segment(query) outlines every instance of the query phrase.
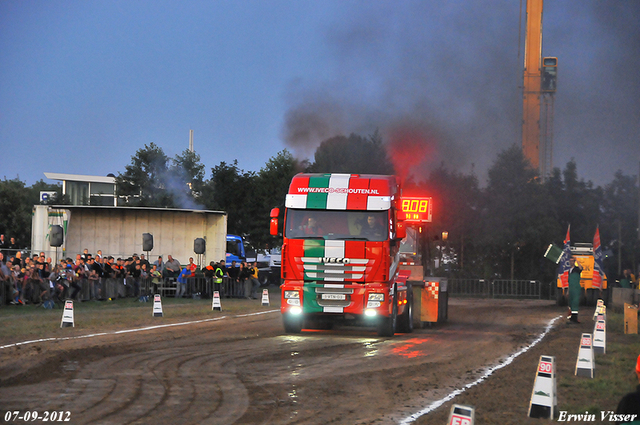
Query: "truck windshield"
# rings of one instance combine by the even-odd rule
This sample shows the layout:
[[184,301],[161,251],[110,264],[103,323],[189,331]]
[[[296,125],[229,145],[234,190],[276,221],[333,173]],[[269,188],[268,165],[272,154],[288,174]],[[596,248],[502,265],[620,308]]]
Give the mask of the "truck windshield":
[[243,255],[241,251],[239,241],[237,240],[227,240],[226,245],[226,252],[239,257],[243,257]]
[[304,239],[364,240],[369,241],[383,241],[388,239],[389,229],[389,212],[385,211],[305,210],[288,209],[286,215],[286,223],[285,236],[289,238]]

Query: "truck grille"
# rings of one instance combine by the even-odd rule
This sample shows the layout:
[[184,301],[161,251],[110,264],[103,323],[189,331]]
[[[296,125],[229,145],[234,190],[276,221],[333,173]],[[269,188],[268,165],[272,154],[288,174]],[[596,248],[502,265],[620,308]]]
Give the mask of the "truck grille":
[[343,258],[338,260],[345,262],[324,262],[325,258],[307,257],[301,257],[305,280],[343,281],[350,280],[363,281],[366,269],[370,262],[368,259],[355,259]]

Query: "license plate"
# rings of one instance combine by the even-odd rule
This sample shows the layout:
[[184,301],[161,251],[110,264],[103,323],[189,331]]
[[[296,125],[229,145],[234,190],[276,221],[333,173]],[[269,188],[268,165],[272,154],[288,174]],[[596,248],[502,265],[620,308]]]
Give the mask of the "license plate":
[[344,294],[335,294],[324,293],[320,295],[323,300],[346,300],[346,295]]

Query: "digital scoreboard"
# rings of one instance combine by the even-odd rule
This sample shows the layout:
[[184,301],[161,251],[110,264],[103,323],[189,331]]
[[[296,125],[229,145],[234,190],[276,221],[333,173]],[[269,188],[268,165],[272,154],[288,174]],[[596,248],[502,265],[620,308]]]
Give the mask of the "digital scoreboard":
[[414,223],[426,223],[432,221],[432,198],[428,197],[402,197],[400,204],[400,210],[398,216],[398,218],[409,224]]

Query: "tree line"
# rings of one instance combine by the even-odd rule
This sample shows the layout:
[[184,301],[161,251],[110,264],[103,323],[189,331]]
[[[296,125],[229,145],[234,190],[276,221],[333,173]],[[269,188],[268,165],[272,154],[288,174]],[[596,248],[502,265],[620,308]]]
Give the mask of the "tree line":
[[[455,277],[537,279],[548,281],[555,279],[555,265],[542,257],[546,248],[551,242],[561,247],[569,224],[571,241],[591,243],[597,226],[606,255],[605,268],[609,277],[615,279],[622,269],[629,268],[637,273],[640,249],[638,238],[639,191],[637,177],[617,171],[612,182],[601,187],[578,177],[577,164],[571,159],[562,170],[557,167],[543,183],[524,157],[520,146],[514,145],[499,153],[488,172],[486,186],[482,187],[474,173],[466,174],[448,169],[444,163],[426,176],[412,176],[404,187],[417,187],[433,196],[434,208],[433,222],[423,227],[424,253],[432,257],[445,256],[450,262],[433,274]],[[396,171],[381,138],[377,133],[367,137],[354,134],[327,139],[317,148],[312,161],[299,161],[286,149],[269,159],[258,172],[241,170],[236,162],[221,162],[207,172],[198,154],[187,150],[172,158],[168,157],[159,146],[151,143],[137,150],[124,170],[115,177],[121,205],[215,210],[228,212],[228,233],[244,235],[257,248],[277,246],[281,241],[269,234],[269,210],[283,204],[290,180],[297,172],[334,172],[392,174]],[[4,179],[0,184],[0,232],[16,237],[22,246],[28,246],[30,241],[32,205],[38,204],[40,190],[61,190],[60,186],[40,181],[29,187],[18,179]],[[67,200],[59,198],[55,203],[64,204]],[[443,231],[448,235],[446,242],[442,237]]]

